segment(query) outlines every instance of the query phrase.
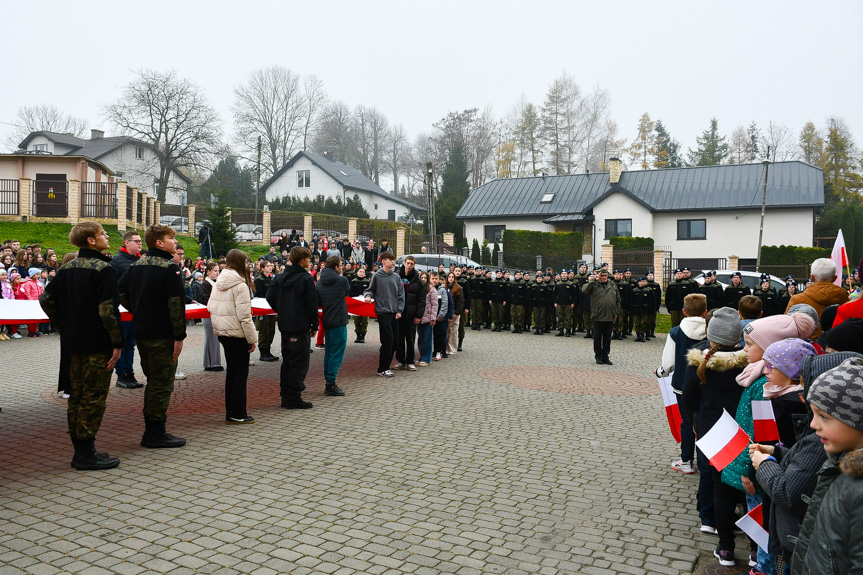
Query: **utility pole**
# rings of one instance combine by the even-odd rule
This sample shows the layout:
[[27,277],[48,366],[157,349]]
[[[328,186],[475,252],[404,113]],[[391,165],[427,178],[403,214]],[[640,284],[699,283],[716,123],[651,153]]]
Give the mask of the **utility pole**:
[[430,235],[430,242],[434,250],[432,253],[438,253],[438,243],[436,240],[436,222],[435,207],[434,186],[435,182],[434,177],[433,164],[429,161],[426,165],[427,206],[427,219],[429,223],[427,227]]
[[[258,224],[258,214],[259,202],[260,184],[261,166],[261,162],[262,140],[260,135],[257,144],[257,170],[256,168],[257,176],[256,189],[255,206],[254,225],[257,226]],[[252,233],[254,234],[254,229]]]
[[[756,272],[760,272],[762,242],[763,238],[763,233],[765,214],[767,190],[767,183],[769,167],[769,161],[764,159],[763,163],[765,171],[764,172],[763,193],[762,198],[761,213],[758,246],[756,268]],[[767,157],[769,157],[769,145],[767,151]]]

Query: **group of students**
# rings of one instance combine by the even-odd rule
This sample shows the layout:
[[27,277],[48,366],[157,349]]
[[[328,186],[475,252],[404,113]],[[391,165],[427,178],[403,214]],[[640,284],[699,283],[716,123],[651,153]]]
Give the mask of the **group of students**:
[[[714,554],[722,566],[734,566],[736,506],[741,504],[745,513],[762,504],[764,527],[769,533],[768,549],[761,549],[751,540],[749,562],[752,574],[801,573],[853,573],[863,565],[863,539],[856,528],[863,520],[863,354],[863,319],[852,317],[834,325],[835,306],[821,313],[809,304],[793,304],[787,314],[762,315],[762,299],[754,295],[742,296],[736,307],[710,308],[706,294],[695,293],[684,296],[682,321],[669,334],[657,376],[669,376],[681,409],[681,457],[671,467],[687,474],[699,473],[697,504],[703,533],[719,535]],[[723,416],[723,411],[732,416],[754,442],[725,467],[718,470],[696,446],[695,439],[704,437]],[[764,441],[756,430],[753,402],[769,401],[777,424],[779,440]]]
[[[43,254],[41,244],[37,243],[21,246],[20,241],[7,239],[0,250],[0,299],[37,300],[48,284],[54,277],[61,264],[55,251],[49,247]],[[55,332],[51,323],[28,323],[26,327],[28,337],[39,337]],[[0,341],[22,338],[19,328],[24,326],[14,325],[0,326]]]

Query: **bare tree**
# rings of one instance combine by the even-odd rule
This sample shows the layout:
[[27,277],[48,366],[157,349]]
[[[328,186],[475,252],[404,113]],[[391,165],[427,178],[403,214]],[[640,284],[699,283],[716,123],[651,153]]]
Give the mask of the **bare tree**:
[[203,96],[202,90],[187,79],[179,78],[174,71],[163,72],[143,69],[135,72],[136,78],[123,89],[118,100],[104,108],[105,117],[123,134],[139,139],[152,147],[158,162],[157,171],[153,175],[158,184],[158,199],[164,202],[173,171],[178,169],[190,172],[203,172],[210,168],[214,157],[222,148],[219,116]]
[[303,80],[303,96],[305,112],[304,116],[303,137],[302,149],[306,150],[313,140],[314,133],[318,127],[322,114],[326,107],[328,99],[322,81],[314,75],[306,75]]
[[335,159],[345,162],[353,161],[356,138],[356,132],[353,117],[353,112],[349,106],[341,101],[335,101],[328,104],[323,111],[313,142],[313,149],[320,153],[332,153]]
[[389,143],[390,133],[389,122],[385,115],[373,107],[357,106],[354,114],[356,134],[355,146],[355,157],[359,164],[359,168],[362,173],[379,185],[380,179],[380,172]]
[[19,108],[14,122],[15,130],[6,138],[5,143],[11,151],[17,150],[20,143],[31,133],[37,131],[45,131],[72,135],[78,137],[85,136],[88,123],[86,119],[68,115],[60,111],[55,105],[34,105]]
[[410,158],[409,153],[409,146],[406,132],[402,124],[393,127],[390,134],[388,153],[384,161],[384,166],[393,174],[393,192],[396,196],[400,194],[400,176],[407,163]]
[[799,155],[793,133],[790,128],[781,124],[771,121],[768,125],[766,132],[761,135],[759,146],[763,159],[773,162],[798,159]]
[[580,117],[583,127],[581,131],[582,136],[581,157],[577,165],[584,165],[585,172],[589,172],[591,165],[598,165],[596,142],[601,140],[605,137],[608,127],[609,112],[611,101],[609,91],[596,87],[593,92],[582,100]]
[[731,133],[729,160],[729,164],[739,164],[750,163],[756,160],[752,153],[751,136],[743,126],[739,126]]
[[539,111],[535,105],[529,102],[522,96],[508,116],[504,121],[507,127],[505,129],[511,133],[515,145],[514,156],[515,168],[514,172],[516,177],[527,175],[536,175],[542,160],[541,135],[541,129]]
[[542,119],[543,135],[549,154],[550,167],[555,174],[570,174],[574,172],[577,160],[575,154],[579,146],[578,129],[578,119],[581,100],[580,90],[572,78],[565,73],[559,78],[555,79],[549,88],[542,109]]
[[451,112],[445,117],[434,124],[436,132],[432,140],[434,144],[434,155],[433,162],[435,166],[444,166],[456,142],[462,146],[471,176],[471,187],[477,187],[495,174],[494,155],[496,140],[496,122],[490,107],[486,107],[481,115],[477,107],[459,112]]
[[[270,177],[277,171],[300,149],[304,148],[305,138],[313,124],[300,84],[300,77],[284,67],[274,66],[252,72],[247,83],[234,89],[234,101],[232,105],[237,134],[243,154],[250,159],[256,154],[258,138],[262,143],[262,178]],[[321,89],[313,83],[314,88]]]

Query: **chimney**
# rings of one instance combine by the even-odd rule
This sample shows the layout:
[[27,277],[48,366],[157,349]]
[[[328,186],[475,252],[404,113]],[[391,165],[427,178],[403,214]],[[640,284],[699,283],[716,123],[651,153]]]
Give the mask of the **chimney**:
[[609,159],[609,184],[615,184],[619,183],[622,170],[622,163],[619,158],[613,157]]
[[91,140],[93,140],[100,139],[104,137],[104,131],[96,129],[91,129]]
[[334,156],[334,152],[330,151],[325,151],[324,153],[323,151],[323,156],[327,159],[332,162],[335,162]]

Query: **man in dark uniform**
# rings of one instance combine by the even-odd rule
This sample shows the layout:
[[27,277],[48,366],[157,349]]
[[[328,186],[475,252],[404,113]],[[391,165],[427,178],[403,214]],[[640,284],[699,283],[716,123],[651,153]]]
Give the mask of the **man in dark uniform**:
[[[355,275],[350,281],[350,297],[362,297],[364,292],[368,287],[370,279],[366,277],[365,267],[359,266]],[[367,332],[368,321],[368,317],[358,315],[354,317],[354,327],[356,335],[355,343],[365,343],[365,336]]]
[[589,280],[590,276],[586,264],[580,264],[578,273],[574,275],[574,284],[577,288],[579,292],[578,305],[574,311],[576,318],[576,332],[583,333],[591,329],[590,316],[590,298],[586,297],[582,297],[581,292],[582,288]]
[[94,443],[105,411],[112,369],[121,356],[124,340],[121,326],[115,269],[107,264],[110,258],[102,253],[109,248],[108,235],[97,222],[88,221],[77,224],[70,233],[68,241],[79,248],[78,256],[60,269],[39,298],[40,304],[50,319],[60,329],[61,345],[71,356],[69,397],[67,408],[68,431],[75,450],[71,466],[79,470],[95,470],[116,468],[120,459],[96,451]]
[[671,316],[671,324],[672,328],[678,326],[683,318],[683,301],[686,295],[690,294],[689,283],[684,280],[683,270],[679,268],[675,270],[675,279],[666,287],[665,296],[665,305]]
[[731,307],[737,310],[739,301],[744,295],[751,295],[751,289],[742,282],[742,274],[738,271],[731,273],[731,285],[730,285],[724,289],[724,305],[727,307]]
[[623,278],[622,270],[614,269],[614,282],[620,294],[620,309],[614,322],[612,339],[621,340],[625,339],[625,334],[628,314],[631,312],[631,286],[629,282]]
[[494,325],[493,332],[501,332],[503,328],[504,308],[507,304],[509,297],[509,286],[503,277],[503,270],[499,268],[496,272],[496,277],[488,284],[489,290],[488,300],[491,307],[492,319]]
[[654,296],[653,300],[654,304],[654,310],[649,315],[649,327],[647,337],[650,338],[655,338],[656,319],[662,303],[662,289],[659,283],[654,280],[654,271],[649,269],[646,275],[647,283],[647,287],[651,288],[654,292]]
[[522,333],[525,322],[524,313],[525,315],[525,303],[528,298],[529,292],[529,287],[523,279],[523,273],[519,270],[514,275],[514,280],[510,285],[510,309],[512,325],[512,333]]
[[[638,285],[638,280],[634,277],[631,268],[625,268],[623,276],[625,281],[627,281],[630,285],[630,294]],[[630,309],[627,314],[625,335],[632,335],[633,333],[634,321],[633,314]]]
[[554,283],[553,276],[551,271],[546,271],[544,278],[544,283],[547,289],[545,319],[544,333],[550,333],[552,330],[556,321],[554,303]]
[[121,303],[133,314],[133,335],[136,339],[142,368],[147,381],[144,397],[143,413],[145,421],[145,430],[141,442],[143,448],[173,448],[185,445],[185,440],[166,432],[167,411],[173,390],[178,358],[182,350],[186,336],[185,303],[186,297],[180,268],[172,260],[177,248],[174,230],[169,226],[153,224],[146,229],[145,238],[148,250],[147,255],[132,265],[119,281],[119,295]]
[[472,330],[481,331],[484,321],[484,301],[487,297],[487,282],[484,276],[483,268],[474,269],[475,275],[470,284],[472,299],[471,319],[472,323]]
[[784,313],[784,309],[779,311],[778,304],[779,297],[776,291],[772,286],[770,282],[770,276],[767,274],[762,274],[760,280],[760,284],[752,293],[762,301],[762,317],[767,317],[779,314]]
[[573,292],[573,283],[569,281],[567,270],[563,270],[560,275],[560,279],[556,284],[554,290],[554,306],[556,310],[558,325],[558,330],[557,337],[571,337],[573,310],[575,306],[575,300]]
[[632,300],[631,306],[636,337],[636,342],[646,342],[650,324],[649,321],[650,314],[655,314],[655,291],[647,285],[648,283],[647,277],[643,276],[638,278],[636,288],[632,290],[631,296]]
[[[484,326],[488,329],[492,329],[492,322],[490,298],[491,290],[491,283],[494,278],[493,272],[484,268],[481,268],[481,273],[485,279],[485,296],[482,302],[483,306],[483,312]],[[445,275],[441,280],[445,280]]]
[[543,276],[538,272],[535,280],[530,289],[531,300],[533,311],[533,322],[535,331],[534,335],[542,335],[544,331],[543,327],[545,326],[546,322],[545,316],[550,298],[548,291],[548,287],[545,285]]
[[722,286],[716,279],[716,271],[709,271],[704,274],[704,284],[698,287],[698,292],[706,295],[707,303],[707,309],[710,310],[724,306],[724,290]]

